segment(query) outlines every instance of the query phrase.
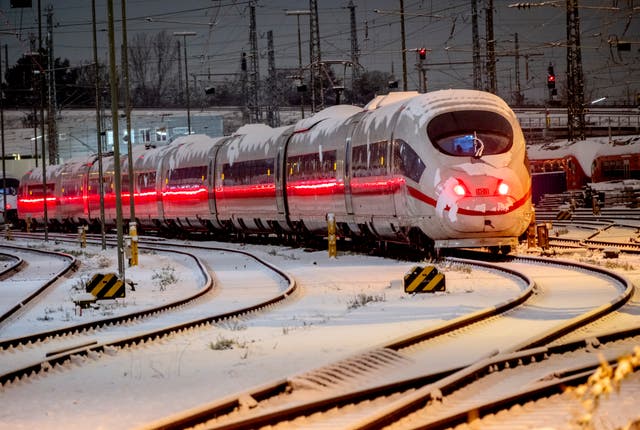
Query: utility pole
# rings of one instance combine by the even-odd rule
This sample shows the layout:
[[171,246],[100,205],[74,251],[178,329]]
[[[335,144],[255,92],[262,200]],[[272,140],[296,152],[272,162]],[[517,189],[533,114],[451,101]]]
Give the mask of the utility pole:
[[311,79],[312,101],[312,112],[316,112],[324,107],[324,93],[321,72],[321,56],[319,32],[317,0],[310,0],[310,69]]
[[407,65],[406,52],[406,34],[405,30],[404,7],[404,0],[400,0],[401,37],[402,60],[403,74],[403,91],[407,91],[408,89]]
[[3,211],[3,222],[8,225],[7,218],[7,203],[6,176],[5,153],[5,139],[4,116],[4,103],[3,84],[4,76],[2,70],[2,65],[1,44],[0,47],[0,136],[1,144],[2,166],[2,179],[3,199],[2,203]]
[[136,220],[134,196],[135,192],[135,181],[133,169],[133,160],[132,149],[133,141],[131,127],[131,114],[130,97],[129,78],[128,55],[126,6],[126,0],[121,0],[122,38],[122,64],[124,91],[124,104],[126,120],[127,146],[128,168],[128,180],[129,202],[130,213],[129,220],[131,229],[133,223],[133,229],[138,230],[135,224]]
[[50,164],[59,164],[59,153],[56,122],[56,113],[57,109],[56,102],[56,83],[53,48],[53,6],[50,4],[47,9],[47,39],[48,67],[47,71],[48,93],[47,116],[48,132],[49,154],[49,160]]
[[493,0],[487,0],[486,17],[486,49],[487,61],[486,66],[488,81],[487,91],[495,94],[497,93],[496,70],[495,41],[493,27]]
[[273,37],[273,31],[267,31],[268,45],[268,71],[269,75],[268,82],[268,89],[269,101],[267,109],[267,118],[268,124],[272,127],[278,127],[280,123],[279,107],[277,101],[276,70]]
[[355,90],[354,85],[359,76],[360,69],[359,62],[359,51],[357,33],[356,19],[355,10],[356,6],[354,5],[353,0],[350,0],[348,6],[350,13],[351,46],[351,51],[352,73],[352,79],[351,88],[352,94]]
[[520,76],[520,63],[519,48],[519,44],[518,33],[516,32],[514,36],[515,44],[515,104],[518,105],[522,104],[523,98],[521,93]]
[[[182,63],[181,44],[179,38],[177,40],[177,50],[176,48],[178,59],[177,57],[178,71],[178,82],[179,88],[184,88],[183,84],[182,73]],[[183,92],[181,92],[180,101],[180,102],[184,103],[185,98]]]
[[482,75],[480,54],[480,50],[478,26],[478,17],[477,0],[472,0],[471,4],[472,6],[472,49],[473,71],[473,88],[476,90],[482,90]]
[[118,93],[115,52],[115,36],[113,10],[113,0],[107,0],[108,14],[109,57],[109,76],[110,74],[112,126],[114,145],[114,153],[113,157],[114,163],[115,201],[116,209],[117,249],[118,271],[120,279],[124,282],[125,278],[124,259],[123,227],[122,216],[121,185],[120,152],[119,147],[118,104]]
[[249,103],[249,109],[252,122],[259,123],[262,121],[261,109],[259,103],[259,73],[258,54],[257,33],[256,26],[255,3],[252,1],[250,5],[250,52],[249,57],[250,61],[248,97]]
[[304,107],[304,91],[300,91],[303,89],[306,90],[306,87],[303,82],[302,61],[301,35],[300,24],[300,15],[310,15],[310,10],[293,10],[291,11],[286,11],[286,15],[295,15],[297,19],[297,31],[298,53],[298,74],[297,78],[299,81],[298,87],[298,91],[300,94],[300,100],[301,118],[305,118]]
[[242,51],[241,56],[241,75],[240,73],[242,99],[244,108],[242,110],[242,119],[243,123],[249,123],[251,120],[251,113],[249,110],[250,105],[248,91],[248,77],[247,64],[246,53]]
[[44,109],[45,101],[44,86],[45,82],[44,69],[42,65],[44,58],[44,52],[42,44],[41,0],[38,0],[38,51],[41,62],[39,71],[40,101],[40,123],[41,141],[42,163],[43,198],[44,238],[45,236],[45,242],[48,242],[48,229],[47,184],[46,153],[46,145],[44,119]]
[[96,13],[95,0],[92,0],[92,28],[93,50],[93,55],[95,79],[95,92],[96,114],[96,133],[98,164],[99,185],[100,207],[101,246],[101,250],[106,250],[105,212],[104,201],[104,190],[102,150],[102,139],[101,110],[100,69],[98,60],[97,45]]
[[567,84],[568,100],[567,111],[568,133],[568,140],[573,141],[576,139],[585,140],[584,83],[581,56],[580,30],[578,8],[578,0],[566,0],[567,16]]

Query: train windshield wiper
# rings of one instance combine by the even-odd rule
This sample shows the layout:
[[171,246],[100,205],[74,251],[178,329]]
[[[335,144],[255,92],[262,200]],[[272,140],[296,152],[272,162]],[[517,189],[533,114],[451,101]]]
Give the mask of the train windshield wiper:
[[478,158],[482,157],[484,149],[484,145],[483,141],[479,138],[478,139],[477,134],[474,130],[473,142],[474,152],[474,158]]

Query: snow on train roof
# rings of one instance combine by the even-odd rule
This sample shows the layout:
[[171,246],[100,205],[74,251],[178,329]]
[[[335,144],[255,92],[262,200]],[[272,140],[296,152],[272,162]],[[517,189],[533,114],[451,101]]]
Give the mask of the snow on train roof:
[[286,126],[274,128],[264,124],[247,124],[238,129],[225,144],[226,150],[222,150],[227,161],[231,164],[240,159],[241,154],[260,154],[266,156],[272,152],[271,144],[290,126]]
[[212,149],[218,142],[221,138],[212,138],[203,134],[193,134],[180,137],[172,142],[170,146],[176,149],[168,152],[162,152],[163,156],[168,156],[168,167],[172,170],[177,166],[183,166],[188,165],[187,161],[194,160],[200,160],[200,163],[207,163],[208,157]]
[[407,91],[405,92],[394,92],[383,95],[378,95],[372,100],[364,106],[364,110],[368,111],[377,109],[377,108],[391,104],[411,98],[417,96],[419,93],[416,91]]
[[322,110],[307,118],[302,119],[295,124],[295,132],[305,131],[310,129],[318,123],[327,119],[339,119],[343,120],[360,112],[364,109],[351,105],[335,105]]
[[550,144],[534,145],[527,145],[527,152],[530,160],[534,160],[557,159],[569,156],[574,156],[580,165],[584,172],[590,172],[592,163],[594,159],[600,156],[634,154],[640,153],[640,135],[635,135],[631,136],[620,136],[612,137],[610,142],[607,136],[589,138],[583,141],[571,142],[566,142],[556,141]]

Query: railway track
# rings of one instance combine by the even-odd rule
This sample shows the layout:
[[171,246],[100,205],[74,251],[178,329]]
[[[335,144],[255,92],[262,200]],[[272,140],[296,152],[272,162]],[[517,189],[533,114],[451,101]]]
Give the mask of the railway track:
[[77,268],[77,260],[72,256],[64,253],[34,249],[3,244],[0,248],[11,255],[15,262],[1,272],[0,278],[4,279],[0,294],[0,329],[5,325],[9,319],[26,310],[37,298],[43,294],[61,278]]
[[[208,428],[227,429],[254,428],[274,425],[311,428],[376,428],[396,420],[435,397],[438,401],[453,387],[458,387],[488,372],[511,366],[518,362],[541,361],[540,355],[549,354],[546,344],[613,311],[628,301],[634,291],[628,281],[603,269],[572,263],[549,263],[545,260],[525,258],[494,266],[493,270],[506,270],[526,285],[519,296],[500,306],[450,321],[435,329],[426,330],[337,363],[229,398],[150,424],[148,428],[181,428],[203,424]],[[594,289],[583,293],[595,299],[590,303],[583,302],[570,311],[562,300],[558,303],[557,298],[570,293],[563,285],[568,266],[577,271],[580,285],[595,283]],[[522,273],[526,266],[544,265],[545,276],[528,276]],[[535,354],[529,358],[522,350],[534,348]],[[388,410],[390,403],[399,409]],[[520,329],[518,321],[527,321]],[[529,335],[523,341],[523,332]],[[529,279],[536,279],[537,285]]]
[[[170,251],[192,259],[199,273],[201,285],[195,293],[171,302],[123,315],[89,321],[81,324],[70,325],[57,329],[9,339],[0,339],[0,358],[4,356],[0,379],[1,384],[11,383],[34,374],[42,375],[55,367],[70,361],[74,357],[93,356],[130,346],[138,345],[198,327],[240,317],[265,308],[284,300],[295,291],[296,285],[292,278],[271,264],[244,251],[207,247],[200,247],[201,254],[211,254],[207,257],[197,256],[183,249]],[[215,267],[215,261],[224,258],[237,258],[236,264],[242,265],[246,271],[248,266],[255,265],[254,270],[268,271],[273,279],[273,287],[266,293],[239,300],[232,291],[211,293],[214,283],[207,266]],[[140,250],[160,252],[160,248],[141,245]],[[112,327],[127,325],[126,337]],[[170,319],[165,320],[165,314],[170,311],[176,314]],[[223,286],[216,290],[225,290]]]

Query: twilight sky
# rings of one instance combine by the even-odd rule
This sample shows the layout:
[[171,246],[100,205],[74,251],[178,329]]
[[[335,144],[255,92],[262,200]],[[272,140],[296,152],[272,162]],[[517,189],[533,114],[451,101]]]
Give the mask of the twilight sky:
[[[239,72],[241,52],[249,50],[249,0],[126,0],[128,40],[137,32],[194,31],[198,34],[187,39],[190,74],[198,74],[202,85],[213,84],[225,77],[207,74]],[[494,28],[497,56],[498,94],[510,102],[515,86],[515,33],[518,34],[520,58],[520,86],[527,99],[543,99],[546,95],[546,75],[548,63],[553,63],[558,77],[558,89],[563,89],[566,57],[566,25],[565,0],[557,1],[558,7],[508,8],[517,1],[494,0]],[[626,102],[640,89],[640,10],[633,10],[630,1],[580,0],[580,7],[583,66],[587,82],[586,100],[607,95],[613,101]],[[455,87],[472,88],[471,40],[471,4],[469,0],[404,0],[406,29],[408,89],[418,89],[417,56],[414,50],[421,47],[429,49],[426,62],[429,90]],[[399,19],[400,0],[352,0],[356,6],[356,21],[361,64],[368,70],[393,71],[398,79],[402,77],[401,38]],[[43,38],[46,34],[46,11],[52,5],[54,56],[69,59],[74,66],[91,63],[91,0],[41,0]],[[267,57],[267,31],[273,31],[276,68],[298,67],[297,17],[285,15],[286,10],[309,9],[309,1],[275,0],[257,0],[256,16],[261,74],[266,77]],[[318,0],[322,60],[350,60],[351,52],[348,0]],[[0,0],[0,43],[7,45],[9,67],[21,54],[30,50],[29,37],[38,35],[37,0],[32,0],[33,8],[11,9],[9,0]],[[106,63],[108,42],[106,30],[107,0],[96,0],[99,55]],[[309,22],[307,16],[300,16],[303,64],[309,63]],[[478,0],[480,45],[483,50],[485,38],[485,0]],[[619,52],[607,42],[615,37],[632,42],[630,52]],[[121,1],[114,0],[117,44],[120,40]],[[335,70],[339,77],[343,72],[340,67]]]

